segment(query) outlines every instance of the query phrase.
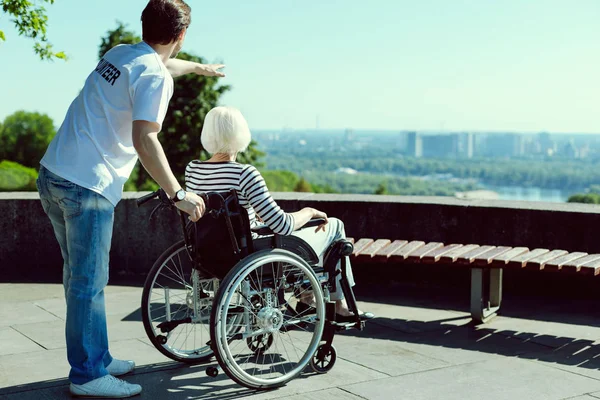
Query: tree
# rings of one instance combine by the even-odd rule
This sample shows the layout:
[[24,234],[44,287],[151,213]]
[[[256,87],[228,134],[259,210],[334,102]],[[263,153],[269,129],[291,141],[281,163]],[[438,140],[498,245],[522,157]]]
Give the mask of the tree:
[[14,162],[4,160],[6,161],[0,161],[0,191],[35,191],[36,187],[37,171],[32,168],[28,168]]
[[2,129],[0,132],[0,160],[8,160],[13,161],[28,167],[38,168],[40,159],[42,158],[50,142],[56,133],[54,127],[53,121],[49,116],[35,112],[18,111],[5,118]]
[[298,182],[295,188],[294,189],[295,192],[312,192],[313,190],[309,182],[307,181],[302,177]]
[[269,190],[275,192],[288,192],[293,191],[297,184],[298,184],[299,178],[297,175],[292,172],[283,170],[265,170],[260,172],[261,173]]
[[[13,22],[18,31],[19,35],[29,38],[34,39],[34,51],[43,60],[50,60],[56,58],[63,59],[67,58],[64,52],[54,52],[52,45],[48,41],[46,34],[48,18],[44,7],[27,0],[0,0],[0,5],[4,13],[14,18],[10,21]],[[6,41],[5,33],[0,29],[0,41]],[[55,0],[37,0],[39,1],[53,4]]]
[[140,42],[141,38],[131,31],[127,30],[127,25],[123,24],[121,21],[117,21],[117,28],[113,30],[107,32],[107,36],[101,39],[101,43],[99,49],[98,58],[101,59],[107,51],[118,44],[134,44]]
[[374,193],[374,194],[379,195],[384,195],[388,194],[388,190],[386,184],[384,183],[380,183],[377,187]]
[[[179,181],[183,182],[186,165],[193,159],[205,159],[210,157],[202,147],[200,137],[205,116],[213,107],[217,106],[221,95],[230,89],[230,85],[219,85],[218,77],[207,77],[189,74],[175,79],[174,93],[167,112],[159,138],[164,148],[173,172]],[[117,22],[117,28],[108,32],[101,42],[99,49],[99,59],[103,56],[106,51],[121,43],[130,44],[140,42],[141,38],[131,31],[122,22]],[[264,154],[256,148],[256,142],[252,141],[246,152],[237,156],[240,162],[252,164],[257,167],[261,165],[259,160]],[[146,171],[138,166],[138,170],[131,176],[136,175],[134,186],[140,189],[151,187],[155,184],[148,185],[149,176]],[[201,63],[206,63],[201,57],[180,51],[178,58]]]
[[568,198],[567,202],[572,203],[578,203],[599,204],[600,202],[600,195],[593,193],[588,193],[586,194],[578,194],[572,195]]

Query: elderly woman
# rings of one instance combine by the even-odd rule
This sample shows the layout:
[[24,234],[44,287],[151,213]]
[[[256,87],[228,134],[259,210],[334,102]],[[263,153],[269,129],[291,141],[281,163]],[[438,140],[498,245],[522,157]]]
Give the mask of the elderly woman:
[[[343,222],[335,218],[328,218],[324,212],[308,207],[292,213],[286,213],[277,204],[271,196],[262,176],[256,168],[250,165],[236,163],[237,154],[245,150],[251,141],[251,135],[246,121],[238,109],[227,107],[216,107],[209,111],[205,119],[201,136],[202,146],[213,156],[206,161],[192,160],[186,168],[185,177],[187,190],[197,193],[211,191],[226,191],[235,188],[241,205],[247,209],[251,226],[259,225],[259,219],[277,234],[298,236],[308,243],[322,259],[328,247],[335,241],[345,237]],[[343,297],[341,286],[336,284],[337,291],[330,293],[331,300],[336,300],[336,321],[351,321],[353,315]],[[311,312],[312,295],[308,294],[300,299],[296,312]],[[326,222],[315,229],[300,229],[312,218],[323,218]],[[349,260],[347,260],[347,278],[350,286],[355,286]],[[361,319],[373,319],[373,314],[360,312]],[[338,281],[342,275],[338,274]]]

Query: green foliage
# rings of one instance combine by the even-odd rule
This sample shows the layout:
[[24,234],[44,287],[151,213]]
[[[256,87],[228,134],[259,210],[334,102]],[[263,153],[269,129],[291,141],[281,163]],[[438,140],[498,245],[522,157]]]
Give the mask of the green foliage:
[[600,204],[600,195],[596,193],[587,193],[585,194],[577,194],[573,195],[568,198],[567,202],[572,203],[583,203],[596,204]]
[[294,189],[295,192],[313,192],[313,190],[310,183],[309,183],[302,177],[298,182]]
[[[443,196],[454,196],[456,192],[463,192],[480,188],[475,184],[447,182],[434,180],[424,180],[415,178],[401,177],[386,177],[385,187],[388,192],[384,194],[400,195]],[[381,186],[381,175],[375,174],[362,173],[354,175],[341,174],[329,172],[313,172],[305,174],[306,180],[312,184],[313,188],[317,185],[334,189],[330,192],[345,193],[374,194]]]
[[[46,35],[48,20],[45,8],[27,0],[0,0],[0,5],[4,13],[12,17],[11,22],[13,22],[18,31],[19,35],[29,38],[34,39],[34,52],[43,60],[52,60],[56,58],[67,60],[67,57],[64,52],[54,52],[52,45],[49,43]],[[0,40],[5,42],[6,38],[4,32],[0,29]],[[53,5],[54,0],[39,0]]]
[[[199,76],[194,74],[188,74],[175,79],[174,94],[170,103],[168,112],[163,123],[163,128],[159,136],[173,172],[179,181],[183,182],[186,165],[193,159],[205,160],[209,157],[208,153],[202,149],[200,137],[205,116],[213,107],[217,106],[221,95],[231,89],[229,85],[219,85],[219,78]],[[122,22],[117,22],[117,28],[108,32],[101,42],[99,49],[99,57],[103,56],[106,51],[121,43],[130,44],[139,42],[141,38],[131,31]],[[134,174],[125,187],[129,189],[140,189],[156,186],[145,170],[138,165]],[[259,160],[265,154],[257,149],[256,141],[252,141],[246,152],[238,155],[238,161],[256,166],[261,166]],[[180,51],[178,58],[205,64],[204,58]]]
[[293,191],[297,184],[298,184],[299,178],[297,175],[289,171],[279,170],[267,170],[261,171],[261,175],[262,175],[269,190],[273,192],[288,192]]
[[36,185],[37,173],[35,169],[26,167],[15,162],[5,160],[0,162],[0,191],[36,191]]
[[302,152],[296,149],[291,149],[287,152],[268,149],[266,164],[273,169],[289,169],[296,174],[316,173],[322,171],[328,171],[332,173],[341,167],[348,167],[362,172],[374,174],[381,174],[397,176],[414,177],[436,174],[451,174],[454,178],[478,180],[488,185],[499,186],[508,186],[535,187],[576,191],[600,182],[600,164],[592,160],[575,160],[481,159],[460,160],[444,159],[422,159],[402,157],[386,153],[381,149],[375,152],[363,149],[356,152],[329,152],[326,157],[321,153],[307,150]]
[[52,119],[49,116],[35,112],[18,111],[5,118],[3,126],[0,132],[0,159],[4,159],[16,162],[28,167],[38,168],[40,159],[42,158],[50,142],[56,133],[54,127]]
[[388,194],[388,191],[385,183],[380,183],[375,190],[374,194],[379,195],[384,195]]
[[326,185],[319,185],[314,183],[310,183],[314,193],[337,193],[339,192],[329,185],[325,184]]
[[133,32],[127,29],[127,25],[117,20],[117,29],[107,31],[106,36],[101,39],[101,43],[99,47],[98,58],[101,59],[107,51],[118,44],[134,44],[139,43],[142,39],[137,35]]
[[[270,191],[275,192],[307,191],[317,193],[336,193],[337,191],[329,185],[319,185],[308,181],[292,172],[284,170],[261,170],[261,174],[265,180],[266,184]],[[306,190],[297,190],[299,189],[308,189]]]

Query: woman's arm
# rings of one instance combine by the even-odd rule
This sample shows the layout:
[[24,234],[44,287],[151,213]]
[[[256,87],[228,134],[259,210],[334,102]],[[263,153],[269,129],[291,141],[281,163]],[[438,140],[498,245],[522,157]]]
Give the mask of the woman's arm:
[[257,215],[261,217],[263,221],[273,232],[283,235],[289,235],[295,230],[300,228],[313,218],[324,218],[326,222],[316,229],[323,229],[327,221],[327,215],[313,208],[308,207],[293,213],[285,213],[277,204],[270,194],[262,176],[256,168],[248,165],[244,169],[241,175],[240,184],[240,191],[248,201],[255,211]]
[[328,222],[327,216],[325,213],[313,208],[305,207],[299,211],[291,213],[294,219],[294,230],[297,230],[301,228],[312,219],[317,218],[322,218],[326,221],[317,227],[316,232],[320,229],[325,230],[325,226]]

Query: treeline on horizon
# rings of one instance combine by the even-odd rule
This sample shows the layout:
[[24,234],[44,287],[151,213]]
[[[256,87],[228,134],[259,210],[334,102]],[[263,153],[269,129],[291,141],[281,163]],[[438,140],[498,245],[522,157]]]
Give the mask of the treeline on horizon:
[[[599,191],[594,185],[600,182],[600,162],[589,160],[546,159],[542,160],[510,159],[431,159],[391,156],[377,157],[378,153],[369,151],[332,153],[293,150],[289,153],[272,149],[267,153],[261,150],[260,143],[254,142],[249,154],[243,155],[240,161],[250,163],[258,167],[271,191],[291,191],[325,193],[343,193],[442,196],[452,196],[459,192],[481,189],[481,185],[535,187],[573,191],[572,202],[600,203]],[[35,112],[18,111],[5,119],[0,125],[0,191],[34,191],[39,161],[55,132],[53,121],[46,115]],[[126,191],[153,190],[158,186],[149,178],[140,179],[138,167],[124,187]],[[206,158],[199,147],[196,152],[189,148],[184,152],[175,153],[170,160],[174,166],[184,167],[192,158]],[[362,172],[358,174],[335,173],[340,168],[351,168]],[[458,179],[436,179],[435,174],[449,174]]]
[[344,154],[329,154],[309,153],[292,155],[269,151],[264,161],[269,169],[287,169],[306,176],[332,173],[341,168],[350,168],[360,172],[365,179],[375,179],[378,175],[380,180],[411,179],[439,174],[449,174],[458,179],[493,186],[515,186],[578,191],[600,182],[600,162],[589,160],[545,159],[505,159],[499,158],[461,159],[436,159],[401,157],[379,157],[375,154],[348,153]]

